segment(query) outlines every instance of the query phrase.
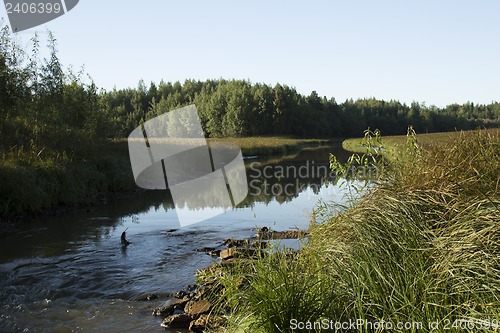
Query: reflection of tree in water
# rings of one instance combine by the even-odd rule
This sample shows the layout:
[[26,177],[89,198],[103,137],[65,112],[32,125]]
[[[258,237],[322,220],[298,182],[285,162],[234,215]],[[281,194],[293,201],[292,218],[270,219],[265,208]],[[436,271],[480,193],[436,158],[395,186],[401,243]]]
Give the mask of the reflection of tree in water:
[[335,154],[341,156],[340,158],[347,160],[348,154],[341,150],[330,147],[322,147],[314,149],[305,149],[292,158],[274,159],[267,163],[265,161],[254,163],[247,171],[249,186],[249,194],[243,203],[238,206],[242,207],[251,205],[256,202],[262,202],[266,204],[273,201],[280,203],[290,202],[301,193],[307,190],[311,191],[317,195],[323,186],[328,186],[335,182],[335,176],[330,172],[328,157],[330,152],[335,150]]
[[[146,190],[130,195],[123,196],[108,203],[85,210],[78,210],[73,213],[51,218],[54,226],[36,233],[36,241],[32,244],[35,248],[37,244],[55,244],[50,247],[45,246],[41,247],[40,256],[52,256],[64,250],[66,242],[78,242],[84,235],[89,239],[97,241],[109,237],[122,226],[125,221],[134,220],[134,216],[145,213],[153,209],[157,211],[168,211],[175,208],[170,191]],[[249,187],[249,195],[237,207],[250,207],[257,203],[268,204],[275,201],[281,204],[291,201],[304,191],[311,190],[316,195],[323,185],[328,185],[334,182],[334,179],[321,177],[309,171],[310,177],[277,177],[273,170],[292,166],[297,168],[302,167],[309,161],[309,168],[313,167],[312,161],[314,161],[314,167],[328,165],[328,158],[331,148],[320,148],[312,150],[304,150],[295,156],[289,157],[281,160],[276,157],[263,158],[256,160],[247,160],[248,164],[259,161],[259,167],[254,170],[247,168],[248,182],[256,181],[256,188]],[[204,196],[197,199],[204,201],[209,207],[215,205],[217,194],[212,191],[197,195]],[[2,249],[7,249],[14,246],[15,238],[3,240]],[[269,173],[272,177],[264,177],[261,169],[265,167],[271,168]],[[276,189],[285,187],[288,191],[264,191],[264,187],[271,189],[274,185]],[[19,255],[23,256],[23,250],[19,248]],[[176,202],[180,207],[186,203]],[[29,252],[30,248],[26,246],[25,251]],[[335,152],[337,157],[342,153]],[[260,177],[255,176],[260,172]]]

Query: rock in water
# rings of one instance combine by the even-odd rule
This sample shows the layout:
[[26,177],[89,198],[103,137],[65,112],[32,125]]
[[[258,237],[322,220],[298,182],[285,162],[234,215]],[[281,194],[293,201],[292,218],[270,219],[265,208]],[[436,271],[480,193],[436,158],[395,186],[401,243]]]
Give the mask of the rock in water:
[[125,247],[129,245],[130,243],[126,238],[126,231],[124,231],[123,233],[122,231],[121,238],[121,243],[123,247]]
[[175,310],[183,310],[185,305],[189,300],[186,298],[182,299],[173,299],[169,300],[162,306],[158,307],[153,310],[153,316],[165,316],[173,314]]
[[230,259],[234,257],[236,252],[236,248],[227,248],[229,249],[222,250],[219,255],[222,260],[225,260]]
[[159,298],[158,295],[154,294],[147,294],[149,295],[142,296],[137,299],[137,301],[150,301],[155,300]]
[[175,314],[169,316],[165,318],[161,324],[162,327],[167,328],[188,328],[192,320],[191,316],[187,314]]

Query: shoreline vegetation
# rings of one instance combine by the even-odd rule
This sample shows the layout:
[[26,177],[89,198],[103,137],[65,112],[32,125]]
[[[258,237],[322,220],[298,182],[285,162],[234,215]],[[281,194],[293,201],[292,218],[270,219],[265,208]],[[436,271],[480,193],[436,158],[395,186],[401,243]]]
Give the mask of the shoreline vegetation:
[[256,156],[263,155],[268,156],[277,154],[282,155],[296,152],[305,147],[315,147],[337,141],[340,142],[340,139],[314,139],[296,138],[286,137],[273,136],[269,137],[244,137],[222,138],[211,138],[207,139],[208,143],[217,142],[228,142],[239,146],[244,156]]
[[365,190],[364,195],[353,200],[347,208],[324,204],[315,209],[307,240],[300,251],[271,251],[252,258],[233,259],[230,264],[222,263],[198,273],[198,284],[211,286],[205,296],[214,306],[211,313],[214,317],[227,316],[225,332],[291,332],[298,330],[313,332],[338,330],[343,323],[360,322],[343,330],[364,332],[373,331],[417,332],[421,331],[446,332],[451,329],[472,332],[485,329],[495,331],[500,329],[500,159],[500,136],[491,131],[459,132],[421,140],[410,128],[408,137],[388,140],[399,144],[390,161],[371,160],[381,171],[373,186]]
[[[23,155],[16,156],[4,153],[3,157],[0,161],[0,221],[10,221],[45,213],[55,213],[76,207],[87,206],[115,195],[134,193],[140,190],[135,184],[131,170],[127,144],[127,140],[116,140],[108,142],[98,143],[93,147],[89,147],[84,157],[69,157],[64,155],[47,157],[43,151],[34,158]],[[241,146],[243,156],[284,154],[296,152],[307,146],[318,146],[332,141],[324,139],[303,139],[280,137],[258,137],[256,138],[226,138],[208,139],[207,142],[229,142]]]

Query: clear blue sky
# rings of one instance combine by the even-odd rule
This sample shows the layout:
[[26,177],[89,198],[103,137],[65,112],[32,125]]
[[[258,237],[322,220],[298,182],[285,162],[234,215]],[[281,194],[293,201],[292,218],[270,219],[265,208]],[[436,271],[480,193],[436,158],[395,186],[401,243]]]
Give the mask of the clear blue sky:
[[[79,4],[67,14],[42,26],[19,34],[20,40],[28,40],[36,30],[44,38],[46,29],[53,31],[58,39],[60,58],[64,65],[84,66],[99,87],[107,89],[136,86],[141,77],[148,85],[150,81],[183,81],[189,78],[203,80],[211,78],[241,79],[272,84],[279,82],[295,87],[300,93],[308,94],[315,89],[321,96],[334,97],[340,102],[348,98],[376,97],[382,99],[396,99],[409,103],[414,100],[440,106],[455,102],[489,103],[494,100],[500,101],[500,1],[425,0],[413,1],[387,0],[297,1],[265,0],[242,1],[140,0],[80,0]],[[5,8],[0,13],[5,18]]]

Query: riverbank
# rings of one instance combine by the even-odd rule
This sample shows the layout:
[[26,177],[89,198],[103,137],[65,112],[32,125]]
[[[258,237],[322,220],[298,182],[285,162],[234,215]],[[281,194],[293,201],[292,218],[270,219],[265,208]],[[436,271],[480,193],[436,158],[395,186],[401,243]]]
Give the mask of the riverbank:
[[128,150],[126,145],[110,142],[87,147],[85,154],[70,155],[65,152],[43,152],[37,156],[30,156],[22,155],[18,157],[12,154],[4,156],[0,163],[0,217],[2,221],[9,220],[16,220],[42,213],[55,213],[90,204],[103,200],[112,193],[132,191],[135,186],[128,157]]
[[[88,206],[100,201],[111,199],[115,196],[133,194],[139,190],[135,184],[131,169],[126,139],[87,146],[77,154],[43,151],[38,154],[30,154],[10,152],[3,154],[0,163],[0,224],[18,221],[41,214],[56,214],[70,210],[76,207]],[[329,141],[314,139],[300,139],[281,137],[256,137],[254,138],[238,138],[208,139],[208,143],[222,141],[234,143],[240,146],[244,155],[270,155],[288,153],[299,150],[306,146],[318,146]]]
[[222,287],[218,294],[219,306],[216,311],[229,315],[227,330],[231,332],[278,332],[334,330],[340,325],[354,321],[361,323],[352,330],[361,331],[388,330],[399,332],[413,332],[422,331],[445,332],[452,328],[474,331],[487,327],[494,331],[499,329],[500,307],[498,296],[500,292],[500,186],[500,138],[489,131],[456,133],[438,142],[431,140],[421,145],[405,145],[377,181],[377,186],[371,189],[348,209],[337,215],[343,208],[324,205],[317,209],[309,231],[308,245],[297,253],[278,252],[274,255],[261,257],[251,262],[218,272],[217,279]]

